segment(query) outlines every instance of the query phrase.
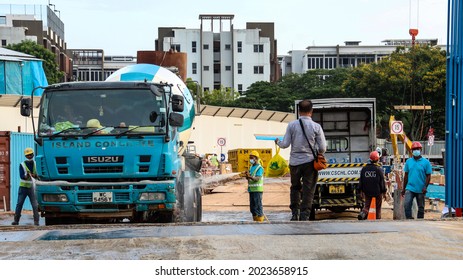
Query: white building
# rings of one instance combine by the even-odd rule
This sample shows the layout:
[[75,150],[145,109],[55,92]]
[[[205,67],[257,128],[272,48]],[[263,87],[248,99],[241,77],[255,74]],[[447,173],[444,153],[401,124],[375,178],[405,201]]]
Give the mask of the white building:
[[54,4],[45,5],[21,4],[0,4],[0,44],[4,47],[10,44],[18,44],[25,40],[31,40],[51,51],[55,56],[59,69],[65,73],[62,81],[69,81],[72,73],[72,62],[66,53],[67,45],[65,38],[64,24],[60,17],[60,12]]
[[[298,50],[290,51],[288,55],[278,57],[281,65],[282,76],[292,73],[302,74],[309,70],[322,69],[332,69],[340,67],[356,67],[362,64],[376,62],[389,55],[396,50],[397,46],[411,46],[411,40],[405,39],[401,40],[383,40],[384,45],[368,46],[360,45],[360,41],[346,41],[344,46],[337,45],[335,46],[310,46],[303,50]],[[424,44],[437,45],[437,39],[425,39],[421,40],[416,40],[416,44]]]
[[[232,22],[234,15],[200,15],[201,25],[200,29],[188,29],[181,27],[164,27],[158,29],[158,38],[156,42],[156,50],[161,51],[175,50],[175,51],[187,53],[187,77],[199,82],[202,86],[204,91],[210,91],[221,87],[228,88],[243,94],[250,85],[258,81],[276,81],[279,77],[276,42],[274,38],[274,23],[247,23],[247,29],[234,29]],[[203,24],[203,20],[210,20],[210,30]],[[225,26],[222,21],[229,21],[229,26]],[[214,30],[218,22],[218,30]]]

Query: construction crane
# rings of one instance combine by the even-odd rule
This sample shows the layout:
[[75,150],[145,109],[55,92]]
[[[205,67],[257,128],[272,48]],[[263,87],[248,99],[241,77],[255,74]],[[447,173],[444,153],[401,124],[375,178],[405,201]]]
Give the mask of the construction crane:
[[[409,33],[412,37],[412,47],[414,47],[415,43],[415,39],[418,34],[418,30],[419,10],[419,0],[410,0],[410,4],[409,11],[410,15],[409,16]],[[413,9],[414,10],[412,6],[416,6],[416,16],[412,16],[413,13]],[[416,17],[416,24],[415,21],[412,25],[412,17],[415,19]]]

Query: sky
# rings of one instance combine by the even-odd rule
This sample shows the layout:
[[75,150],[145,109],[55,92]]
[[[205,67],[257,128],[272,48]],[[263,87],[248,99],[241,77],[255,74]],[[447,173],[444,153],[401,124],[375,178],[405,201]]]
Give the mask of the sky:
[[235,29],[246,29],[246,22],[274,22],[279,55],[287,54],[290,50],[303,50],[309,46],[324,46],[343,45],[345,41],[361,41],[361,45],[380,45],[383,39],[406,39],[411,38],[408,32],[410,28],[419,28],[417,39],[438,39],[440,44],[446,44],[447,36],[447,16],[448,0],[235,0],[182,0],[170,1],[148,0],[0,0],[0,4],[53,4],[65,26],[65,39],[68,49],[93,48],[103,49],[106,55],[125,55],[136,56],[137,50],[154,50],[158,27],[183,27],[193,29],[200,29],[199,14],[234,14],[233,25]]

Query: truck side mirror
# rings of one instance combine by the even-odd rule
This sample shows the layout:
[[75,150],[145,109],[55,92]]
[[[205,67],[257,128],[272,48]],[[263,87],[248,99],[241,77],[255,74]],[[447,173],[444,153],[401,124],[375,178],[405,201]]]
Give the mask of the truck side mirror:
[[149,116],[150,122],[154,123],[157,119],[158,115],[156,111],[152,111]]
[[29,117],[31,114],[32,104],[32,100],[29,98],[22,98],[20,104],[20,111],[22,116]]
[[181,95],[174,95],[176,94],[172,95],[172,110],[175,112],[183,112],[184,110],[184,97]]
[[173,112],[174,113],[170,113],[169,118],[169,124],[174,127],[178,127],[183,126],[184,122],[184,118],[182,114],[177,113]]

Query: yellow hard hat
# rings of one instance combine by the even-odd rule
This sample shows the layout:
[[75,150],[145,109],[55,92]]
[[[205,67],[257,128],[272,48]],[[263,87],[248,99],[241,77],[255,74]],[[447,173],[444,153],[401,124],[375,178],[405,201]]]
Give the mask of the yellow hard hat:
[[28,149],[27,147],[24,151],[24,155],[26,156],[34,153],[33,149],[28,147]]
[[250,156],[254,156],[258,158],[259,158],[259,154],[256,150],[252,150],[254,151],[251,151]]
[[87,126],[89,128],[102,128],[102,126],[99,121],[98,119],[92,119],[88,120],[86,127]]

